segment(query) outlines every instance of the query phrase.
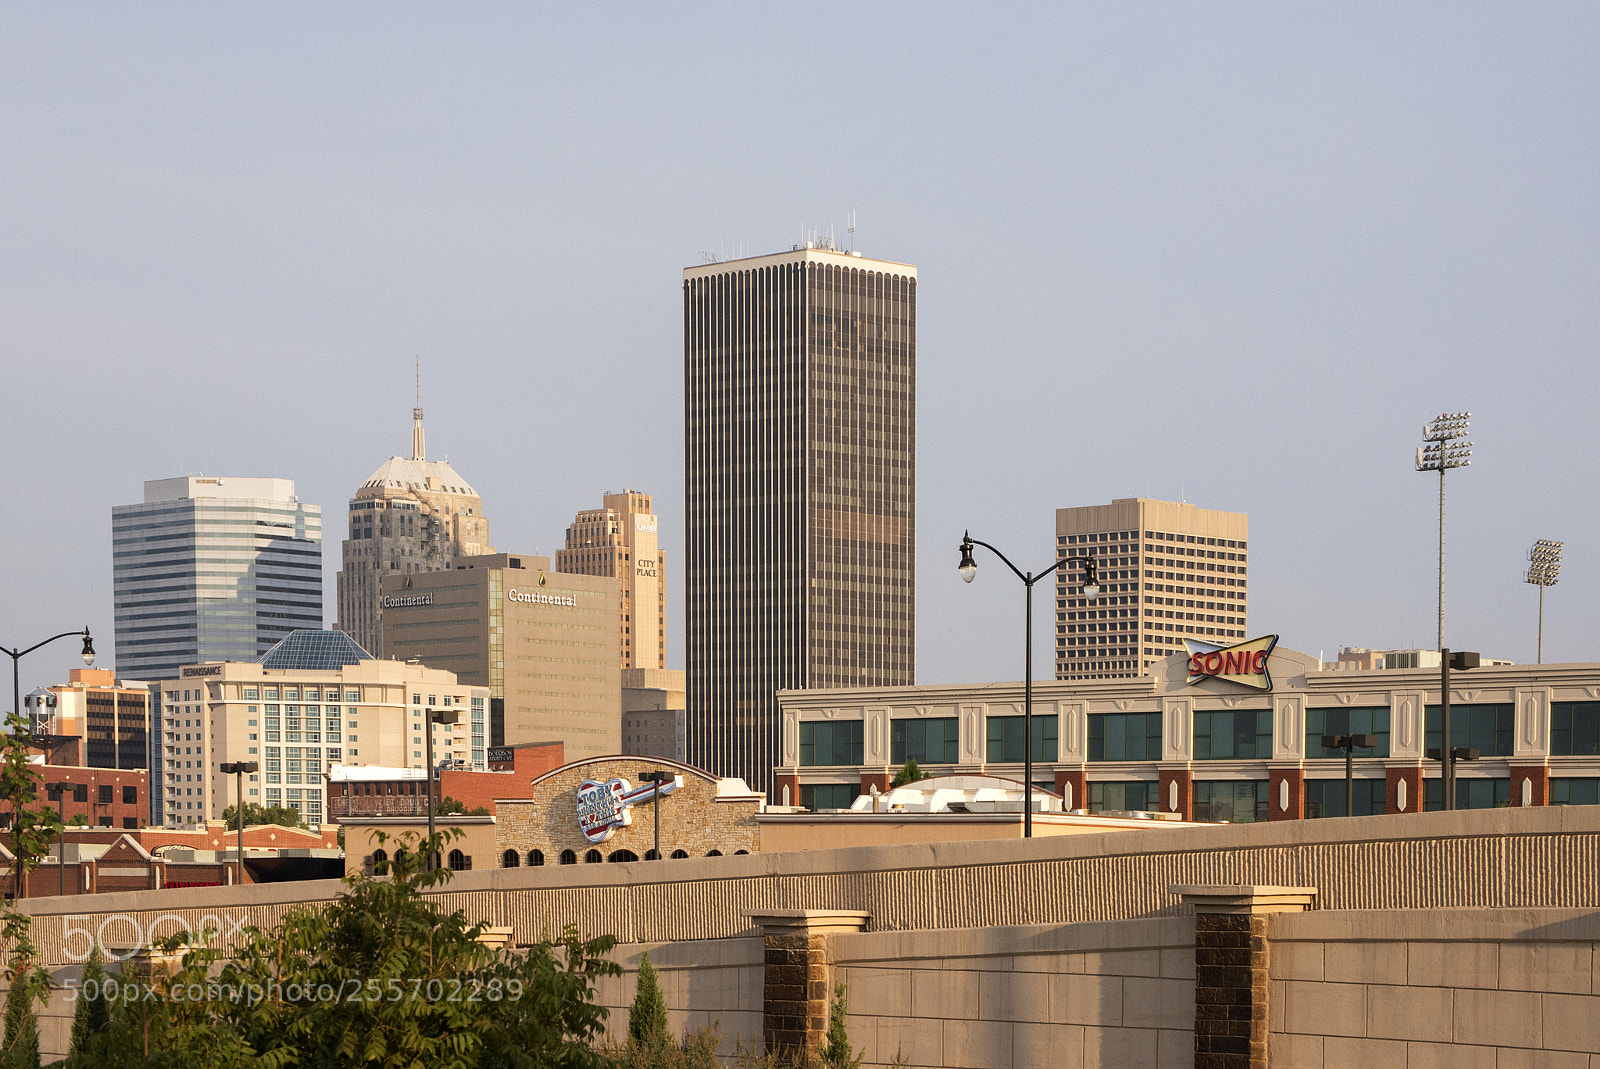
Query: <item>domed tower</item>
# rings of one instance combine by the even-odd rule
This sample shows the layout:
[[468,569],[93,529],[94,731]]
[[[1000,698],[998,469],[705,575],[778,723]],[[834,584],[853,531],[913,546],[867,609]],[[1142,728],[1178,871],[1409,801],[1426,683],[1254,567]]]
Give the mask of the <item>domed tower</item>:
[[382,575],[448,570],[457,558],[495,552],[489,541],[489,528],[478,493],[446,462],[426,459],[422,408],[414,407],[411,458],[393,456],[365,481],[349,504],[349,533],[343,544],[342,569],[338,575],[338,627],[369,652],[381,657],[382,625],[379,579]]

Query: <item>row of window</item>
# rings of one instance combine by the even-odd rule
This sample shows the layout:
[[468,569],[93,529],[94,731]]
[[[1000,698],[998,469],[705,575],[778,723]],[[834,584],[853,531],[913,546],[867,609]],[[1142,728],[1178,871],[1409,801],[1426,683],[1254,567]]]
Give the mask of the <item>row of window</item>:
[[[1193,755],[1196,760],[1263,759],[1272,757],[1273,731],[1271,710],[1196,711],[1193,718]],[[1162,715],[1158,712],[1093,714],[1088,717],[1088,761],[1160,760],[1162,753]],[[1372,735],[1378,745],[1355,750],[1357,757],[1390,757],[1390,708],[1383,706],[1316,708],[1306,710],[1305,753],[1308,759],[1343,757],[1343,749],[1322,746],[1324,735]],[[1510,757],[1514,751],[1514,707],[1512,703],[1452,704],[1452,746],[1477,748],[1484,757]],[[959,723],[956,717],[894,719],[891,724],[891,761],[948,764],[958,762]],[[800,724],[800,766],[853,766],[864,761],[863,721],[807,721]],[[1600,756],[1600,701],[1552,702],[1550,754],[1558,756]],[[986,718],[986,761],[999,763],[1024,761],[1023,716]],[[1056,759],[1057,718],[1053,715],[1034,716],[1032,748],[1035,762]],[[1425,714],[1425,750],[1440,747],[1441,713],[1438,705],[1428,705]]]
[[[583,857],[584,863],[614,863],[641,861],[640,856],[631,850],[621,849],[604,856],[598,849],[590,849]],[[523,863],[521,854],[515,850],[507,850],[502,854],[501,868],[519,868]],[[543,851],[535,849],[528,851],[526,863],[530,867],[544,866],[547,862]],[[578,864],[578,855],[574,850],[568,849],[560,852],[558,864],[569,865]],[[669,856],[673,859],[687,859],[690,855],[685,851],[677,848]],[[650,861],[657,860],[660,856],[652,849],[644,853],[643,860]],[[724,856],[720,850],[712,849],[704,856],[711,857]],[[748,850],[740,849],[734,852],[737,856],[748,854]]]
[[[114,803],[116,788],[112,785],[101,784],[97,786],[97,804],[109,805]],[[88,799],[88,784],[70,784],[70,801],[77,803],[86,803]],[[138,787],[131,785],[123,785],[122,792],[122,804],[138,804]],[[47,791],[48,801],[58,801],[57,792]]]

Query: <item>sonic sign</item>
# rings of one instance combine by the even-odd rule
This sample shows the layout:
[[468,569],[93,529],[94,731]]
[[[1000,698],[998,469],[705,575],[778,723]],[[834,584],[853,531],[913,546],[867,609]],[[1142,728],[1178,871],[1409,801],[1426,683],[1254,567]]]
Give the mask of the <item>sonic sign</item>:
[[581,783],[576,794],[576,806],[580,830],[589,841],[598,844],[610,838],[619,827],[631,824],[630,807],[638,803],[653,800],[657,794],[666,795],[682,786],[682,776],[675,776],[672,780],[658,784],[652,782],[635,788],[625,779],[619,777],[603,782],[586,780]]
[[1271,691],[1271,680],[1268,668],[1270,653],[1278,641],[1279,635],[1267,635],[1228,647],[1219,647],[1199,641],[1185,639],[1189,653],[1187,684],[1193,685],[1206,679],[1219,679],[1266,691]]

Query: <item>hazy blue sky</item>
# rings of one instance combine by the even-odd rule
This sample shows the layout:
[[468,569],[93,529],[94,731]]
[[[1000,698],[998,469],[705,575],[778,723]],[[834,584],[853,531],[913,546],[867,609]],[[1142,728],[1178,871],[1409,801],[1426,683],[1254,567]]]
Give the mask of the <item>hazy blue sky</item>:
[[[1600,369],[1600,5],[1440,4],[754,5],[6,5],[0,12],[0,364],[8,421],[0,529],[0,645],[17,646],[89,623],[111,665],[110,508],[142,499],[142,480],[192,473],[288,477],[325,512],[329,626],[346,501],[387,456],[408,451],[413,359],[421,354],[430,456],[446,456],[482,494],[498,548],[553,553],[575,511],[626,485],[655,493],[671,575],[669,664],[682,667],[681,269],[714,255],[776,251],[856,211],[858,249],[920,266],[918,677],[923,683],[1020,678],[1022,587],[994,564],[968,588],[954,571],[963,528],[1035,568],[1051,561],[1054,508],[1144,495],[1251,514],[1251,630],[1307,652],[1434,643],[1438,479],[1411,470],[1422,423],[1442,410],[1474,411],[1475,463],[1449,481],[1449,644],[1522,661],[1534,659],[1537,595],[1521,578],[1534,539],[1566,540],[1564,579],[1547,597],[1547,660],[1600,660],[1600,520],[1593,421]],[[24,660],[23,688],[64,678],[76,650],[65,642]],[[1047,675],[1052,627],[1040,605],[1037,648]]]

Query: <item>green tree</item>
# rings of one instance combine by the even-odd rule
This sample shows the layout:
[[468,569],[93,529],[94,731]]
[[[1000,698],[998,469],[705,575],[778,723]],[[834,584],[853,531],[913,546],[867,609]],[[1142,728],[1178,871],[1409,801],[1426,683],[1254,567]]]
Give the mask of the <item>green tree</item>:
[[464,803],[452,797],[446,796],[440,800],[435,810],[435,815],[459,815],[482,816],[490,815],[489,810],[483,806],[474,807],[469,810]]
[[896,775],[890,784],[891,788],[897,788],[927,778],[920,768],[915,759],[909,759]]
[[[255,803],[246,802],[244,808],[245,827],[271,825],[287,827],[308,827],[303,821],[299,812],[290,807],[279,806],[263,807]],[[239,815],[237,806],[229,806],[224,810],[223,819],[227,830],[238,830],[238,821]]]
[[659,1050],[666,1045],[669,1037],[667,1011],[664,998],[659,985],[657,972],[650,961],[648,953],[643,953],[637,977],[636,995],[630,1011],[628,1025],[628,1038],[630,1046],[643,1049]]
[[92,948],[89,957],[84,964],[75,1007],[69,1051],[69,1057],[86,1051],[91,1037],[105,1030],[110,1020],[110,1006],[105,989],[106,978],[98,941]]
[[[602,1069],[608,1062],[593,1049],[607,1012],[593,1003],[593,980],[621,971],[603,958],[616,944],[609,936],[583,941],[570,926],[560,938],[520,951],[488,949],[460,912],[447,912],[423,892],[452,877],[449,868],[421,871],[420,860],[458,836],[451,828],[428,840],[395,849],[387,880],[353,875],[335,902],[292,910],[272,930],[247,929],[244,942],[226,962],[214,947],[188,948],[175,975],[154,981],[165,996],[116,1005],[110,1029],[91,1040],[89,1065],[294,1069],[425,1066],[429,1069],[536,1069]],[[185,935],[166,941],[165,948],[183,951]]]
[[[38,766],[32,766],[26,740],[31,734],[27,720],[12,713],[6,715],[4,732],[0,732],[0,796],[9,804],[11,821],[8,831],[13,854],[11,888],[13,900],[25,892],[27,875],[36,868],[62,828],[55,807],[40,799]],[[39,964],[29,936],[30,917],[15,910],[9,901],[0,913],[0,944],[10,948],[4,972],[9,988],[6,1002],[4,1045],[0,1052],[0,1065],[10,1069],[37,1069],[39,1058],[37,1026],[34,1004],[48,998],[49,975]]]
[[80,813],[73,816],[66,822],[68,827],[83,827],[88,826],[89,822],[86,816]]
[[835,986],[833,998],[830,1003],[828,1028],[825,1039],[819,1048],[818,1053],[827,1069],[858,1069],[864,1056],[865,1050],[858,1054],[853,1054],[845,1023],[847,1008],[845,984],[840,983]]

